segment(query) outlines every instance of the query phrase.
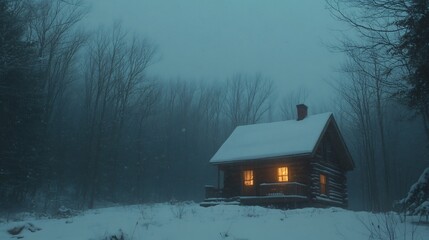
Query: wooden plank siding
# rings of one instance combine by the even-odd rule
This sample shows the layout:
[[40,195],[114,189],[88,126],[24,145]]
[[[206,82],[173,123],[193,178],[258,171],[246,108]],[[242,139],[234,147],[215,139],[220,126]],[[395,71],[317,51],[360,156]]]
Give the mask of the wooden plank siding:
[[[246,196],[261,196],[262,193],[266,195],[265,191],[261,189],[261,184],[278,183],[278,168],[283,167],[288,167],[288,182],[296,182],[307,186],[311,183],[310,174],[311,167],[309,163],[308,159],[302,158],[300,159],[279,159],[272,161],[263,161],[251,163],[222,166],[222,171],[224,171],[224,191],[225,197]],[[243,172],[247,170],[253,170],[253,186],[244,186]],[[306,190],[305,196],[310,196],[310,192]]]
[[[346,171],[340,166],[339,155],[335,150],[332,143],[333,141],[329,131],[328,131],[323,138],[317,150],[314,158],[310,160],[311,169],[311,182],[310,186],[311,192],[311,197],[314,201],[322,204],[339,206],[342,207],[347,207],[348,201],[347,190]],[[322,194],[320,187],[321,186],[320,179],[321,174],[325,175],[327,179],[326,188],[326,194]]]

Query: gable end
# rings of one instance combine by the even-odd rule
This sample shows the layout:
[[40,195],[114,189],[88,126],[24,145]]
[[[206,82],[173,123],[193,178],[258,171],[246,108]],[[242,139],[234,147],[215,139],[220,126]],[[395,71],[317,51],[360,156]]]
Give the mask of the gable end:
[[327,133],[331,136],[332,144],[338,156],[338,160],[340,165],[344,170],[349,171],[354,169],[355,165],[352,158],[350,153],[347,147],[336,122],[332,114],[328,120],[312,152],[312,157],[315,157],[317,150],[321,145],[323,140],[327,137]]

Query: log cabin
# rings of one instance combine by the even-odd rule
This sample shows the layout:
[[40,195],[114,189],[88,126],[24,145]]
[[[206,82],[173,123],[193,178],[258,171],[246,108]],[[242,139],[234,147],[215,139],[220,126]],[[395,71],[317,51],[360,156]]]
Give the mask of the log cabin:
[[306,105],[300,103],[297,107],[298,118],[295,120],[240,126],[236,128],[211,159],[210,163],[218,167],[218,186],[206,186],[206,199],[200,204],[205,207],[223,203],[247,205],[275,206],[286,208],[319,207],[328,207],[333,206],[347,208],[348,202],[346,173],[354,168],[354,163],[332,113],[325,113],[307,116],[308,109]]

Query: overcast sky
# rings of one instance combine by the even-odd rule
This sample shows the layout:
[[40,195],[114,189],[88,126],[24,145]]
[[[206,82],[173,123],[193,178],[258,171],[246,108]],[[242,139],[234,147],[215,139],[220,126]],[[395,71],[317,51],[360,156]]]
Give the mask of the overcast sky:
[[137,32],[157,45],[159,61],[150,68],[151,75],[167,79],[181,78],[200,79],[215,81],[229,78],[235,73],[260,73],[276,82],[279,90],[278,95],[305,86],[312,96],[309,102],[320,101],[329,97],[330,88],[325,81],[336,77],[335,71],[341,61],[341,56],[330,52],[325,45],[335,41],[333,36],[340,24],[331,18],[323,0],[272,0],[268,1],[254,0],[91,0],[92,10],[89,21],[94,24],[111,25],[112,21],[121,20],[126,28]]

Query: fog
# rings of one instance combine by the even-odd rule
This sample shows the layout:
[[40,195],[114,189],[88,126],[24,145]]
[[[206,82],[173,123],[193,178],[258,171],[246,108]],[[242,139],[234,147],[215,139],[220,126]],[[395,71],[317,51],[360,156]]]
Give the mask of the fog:
[[285,93],[301,87],[309,90],[309,102],[329,101],[332,90],[327,82],[338,77],[337,71],[343,55],[329,51],[328,45],[334,44],[339,30],[344,29],[343,25],[331,17],[324,0],[277,0],[266,2],[255,0],[236,0],[232,1],[194,0],[173,1],[163,0],[125,0],[121,1],[107,0],[92,0],[92,11],[87,20],[95,26],[108,25],[115,21],[122,21],[125,27],[151,40],[158,48],[158,59],[148,71],[152,75],[167,79],[176,78],[216,81],[228,79],[235,73],[260,73],[276,82],[279,98]]
[[[0,214],[25,210],[53,213],[61,206],[82,209],[119,204],[147,203],[186,200],[200,202],[205,198],[204,185],[221,183],[216,167],[208,162],[237,126],[297,119],[296,106],[304,102],[308,107],[309,115],[325,112],[333,113],[356,166],[345,178],[345,169],[338,168],[341,174],[337,183],[345,191],[336,196],[349,203],[350,209],[375,211],[392,210],[394,202],[404,197],[423,169],[428,166],[429,112],[425,86],[411,82],[410,66],[417,68],[409,56],[392,51],[390,42],[375,46],[356,28],[346,26],[347,19],[335,18],[335,8],[326,9],[326,1],[302,0],[277,0],[266,2],[251,0],[173,0],[91,0],[26,0],[22,1],[0,1],[0,48]],[[335,165],[339,155],[333,146],[328,161]],[[306,182],[311,188],[310,176],[305,175]],[[329,181],[324,176],[324,189]]]

